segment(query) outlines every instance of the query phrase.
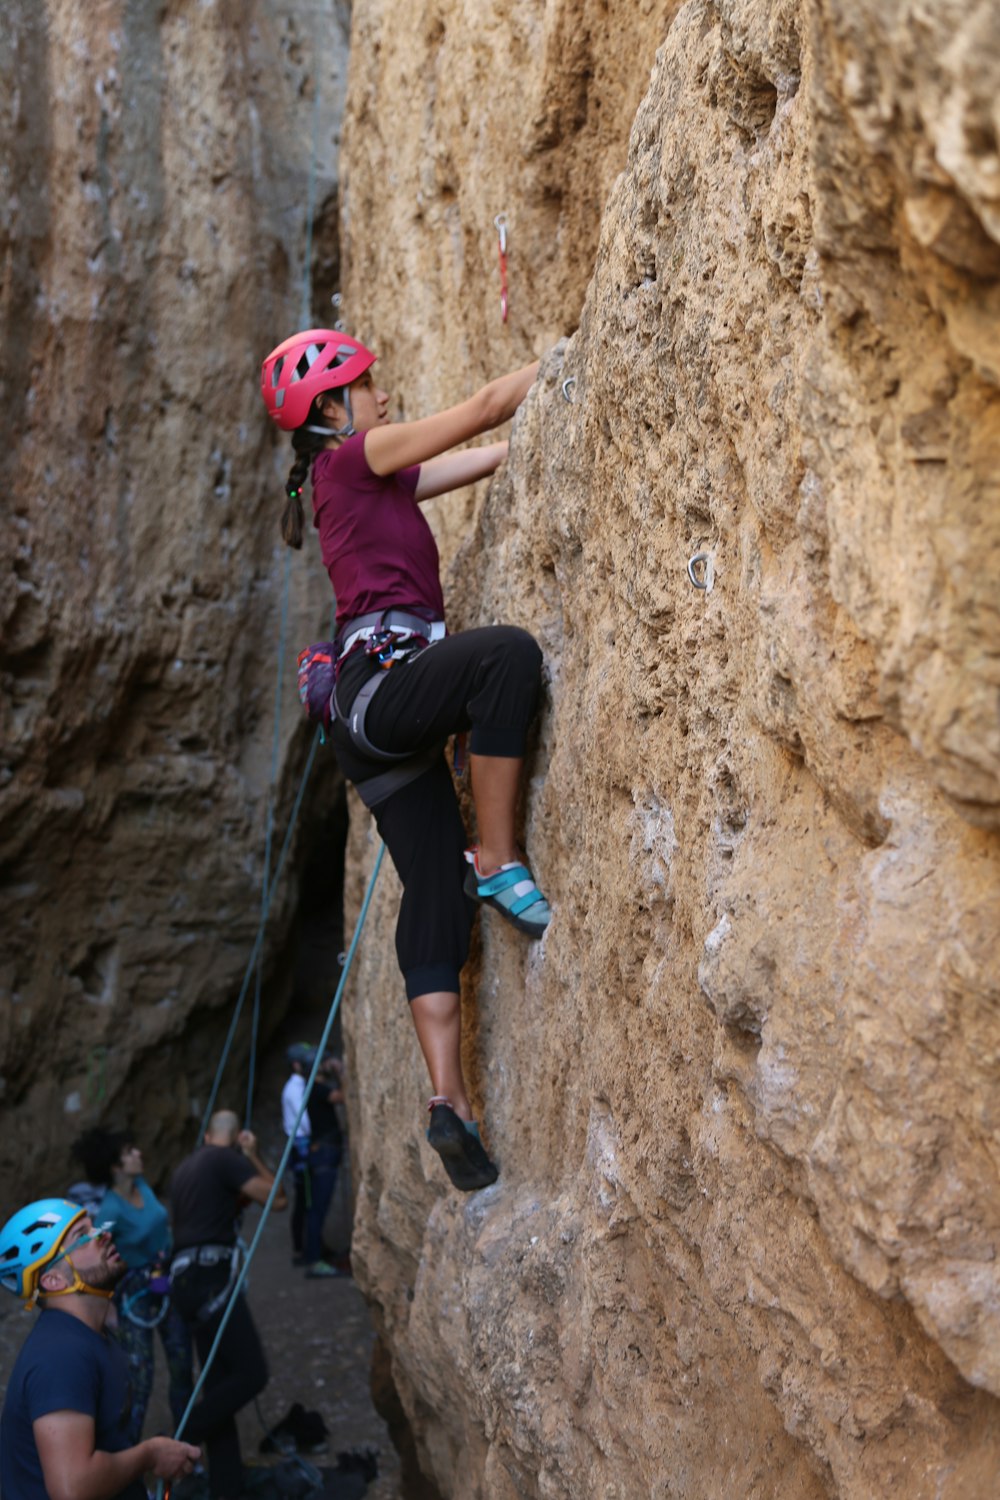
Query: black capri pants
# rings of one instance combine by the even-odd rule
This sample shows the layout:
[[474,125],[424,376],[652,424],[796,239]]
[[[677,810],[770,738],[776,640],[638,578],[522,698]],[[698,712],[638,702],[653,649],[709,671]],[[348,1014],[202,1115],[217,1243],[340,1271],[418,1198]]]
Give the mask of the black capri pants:
[[[542,653],[531,635],[516,626],[493,626],[462,632],[431,645],[409,661],[390,668],[366,715],[365,733],[381,751],[418,753],[440,745],[450,734],[468,732],[471,754],[517,758],[524,754],[527,730],[539,706]],[[397,956],[409,1001],[424,993],[459,991],[459,974],[467,958],[476,903],[463,893],[466,834],[450,772],[443,754],[429,770],[391,795],[373,814],[404,888],[395,932]],[[334,720],[333,741],[342,771],[356,785],[386,772],[386,764],[361,755],[339,720]],[[343,664],[336,693],[342,711],[347,714],[360,687],[380,669],[360,650]]]

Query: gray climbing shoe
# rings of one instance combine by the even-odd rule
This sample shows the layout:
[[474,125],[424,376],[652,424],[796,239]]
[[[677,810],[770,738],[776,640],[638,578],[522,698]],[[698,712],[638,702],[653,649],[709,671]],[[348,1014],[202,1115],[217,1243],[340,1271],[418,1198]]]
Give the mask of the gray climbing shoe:
[[472,1192],[490,1185],[498,1179],[498,1168],[490,1159],[475,1132],[468,1129],[448,1102],[433,1100],[430,1106],[430,1124],[426,1132],[428,1142],[439,1155],[451,1182],[459,1191]]

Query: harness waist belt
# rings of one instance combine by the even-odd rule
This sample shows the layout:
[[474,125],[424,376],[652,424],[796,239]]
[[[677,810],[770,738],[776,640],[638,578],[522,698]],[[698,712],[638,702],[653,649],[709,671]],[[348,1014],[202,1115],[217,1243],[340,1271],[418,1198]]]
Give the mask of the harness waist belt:
[[211,1321],[226,1305],[239,1276],[241,1261],[241,1245],[227,1246],[207,1244],[182,1251],[171,1262],[171,1275],[176,1277],[192,1265],[213,1266],[229,1262],[229,1273],[224,1286],[212,1297],[199,1307],[192,1320],[199,1325],[204,1325]]
[[343,657],[359,641],[371,633],[374,628],[390,629],[400,633],[401,640],[414,635],[423,637],[430,642],[443,639],[448,630],[443,620],[427,621],[404,610],[391,608],[387,610],[372,612],[345,622],[338,632],[336,640],[339,657]]
[[236,1246],[227,1246],[215,1244],[205,1244],[180,1251],[172,1260],[170,1266],[170,1273],[172,1277],[180,1274],[192,1265],[214,1266],[231,1260],[236,1252]]

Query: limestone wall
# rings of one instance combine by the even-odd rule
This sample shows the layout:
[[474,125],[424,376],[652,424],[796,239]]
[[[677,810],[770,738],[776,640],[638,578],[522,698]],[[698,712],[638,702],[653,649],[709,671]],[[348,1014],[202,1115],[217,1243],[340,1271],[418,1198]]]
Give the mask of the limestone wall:
[[[998,1457],[998,901],[1000,458],[1000,27],[991,5],[873,0],[693,0],[680,11],[623,5],[424,6],[356,3],[343,174],[348,312],[385,353],[382,366],[408,414],[430,409],[500,368],[544,352],[543,374],[514,427],[511,460],[476,507],[438,502],[454,624],[510,619],[537,633],[550,677],[524,817],[527,847],[556,917],[537,948],[486,919],[468,988],[469,1065],[502,1177],[470,1203],[444,1191],[435,1159],[413,1136],[424,1087],[390,946],[396,888],[384,880],[351,1014],[361,1179],[356,1251],[429,1472],[454,1497],[983,1497],[993,1494]],[[499,323],[492,213],[511,218],[511,321]],[[694,589],[686,567],[707,553],[713,587]],[[354,851],[370,864],[373,844],[359,815]],[[625,120],[636,104],[627,146],[600,122]]]

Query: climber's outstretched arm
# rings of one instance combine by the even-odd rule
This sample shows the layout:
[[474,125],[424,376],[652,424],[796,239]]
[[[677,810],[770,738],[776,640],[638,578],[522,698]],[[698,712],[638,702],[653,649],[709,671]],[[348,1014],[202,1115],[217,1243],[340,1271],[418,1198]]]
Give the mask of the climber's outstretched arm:
[[472,483],[493,473],[507,455],[508,445],[506,440],[474,449],[466,449],[430,459],[421,465],[415,496],[418,501],[424,501]]
[[492,381],[467,400],[438,414],[415,421],[375,426],[365,433],[364,450],[366,461],[375,474],[385,476],[412,465],[424,463],[481,434],[492,430],[511,418],[533,383],[538,371],[538,361]]

